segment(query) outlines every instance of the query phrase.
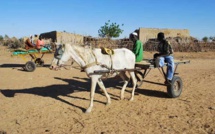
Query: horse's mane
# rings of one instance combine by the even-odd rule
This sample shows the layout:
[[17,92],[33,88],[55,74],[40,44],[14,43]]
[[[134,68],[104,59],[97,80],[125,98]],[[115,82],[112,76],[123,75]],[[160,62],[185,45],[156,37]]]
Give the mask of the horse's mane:
[[87,45],[79,44],[70,44],[72,48],[76,51],[81,52],[79,53],[84,53],[93,49],[90,48],[88,47],[85,46]]
[[79,44],[70,44],[71,46],[75,51],[75,52],[83,58],[84,58],[84,59],[87,63],[88,61],[91,62],[95,57],[93,53],[93,49],[92,49],[89,47],[85,45]]

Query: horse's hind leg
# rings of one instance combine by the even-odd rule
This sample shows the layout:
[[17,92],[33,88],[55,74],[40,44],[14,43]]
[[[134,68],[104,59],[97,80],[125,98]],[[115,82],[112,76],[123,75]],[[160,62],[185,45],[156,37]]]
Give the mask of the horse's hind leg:
[[126,72],[120,72],[119,76],[123,79],[124,83],[123,87],[122,87],[120,99],[123,100],[124,98],[124,93],[128,83],[128,79],[125,73]]
[[105,95],[107,99],[107,103],[105,104],[110,104],[111,102],[111,100],[109,94],[108,94],[104,85],[101,79],[99,79],[98,82],[99,87],[102,89],[105,94]]
[[135,73],[133,72],[129,72],[133,83],[133,87],[130,100],[131,101],[135,100],[134,99],[134,93],[136,88],[137,80],[135,76]]

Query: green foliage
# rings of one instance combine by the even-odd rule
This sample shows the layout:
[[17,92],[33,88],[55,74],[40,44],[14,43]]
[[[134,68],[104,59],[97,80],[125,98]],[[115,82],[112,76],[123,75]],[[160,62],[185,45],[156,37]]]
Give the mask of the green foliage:
[[4,41],[2,40],[4,39],[2,35],[0,35],[0,41]]
[[215,37],[212,37],[212,36],[208,38],[212,41],[214,41],[215,39]]
[[5,35],[4,38],[6,40],[10,39],[8,35]]
[[203,41],[206,43],[210,41],[215,41],[215,36],[213,37],[214,36],[206,37],[206,36],[202,38],[202,42]]
[[[110,38],[114,37],[115,38],[119,37],[120,35],[123,31],[120,27],[120,25],[115,23],[110,23],[110,20],[107,21],[109,22],[106,22],[104,26],[101,26],[101,27],[98,31],[99,36],[104,38],[105,37]],[[122,25],[123,27],[123,24]]]
[[5,40],[2,41],[3,46],[6,46],[10,49],[14,49],[18,48],[22,46],[23,42],[22,42],[18,39],[14,37],[10,38],[7,36],[6,35],[6,40],[4,37]]
[[204,36],[206,37],[204,37],[201,39],[205,42],[208,42],[208,37]]

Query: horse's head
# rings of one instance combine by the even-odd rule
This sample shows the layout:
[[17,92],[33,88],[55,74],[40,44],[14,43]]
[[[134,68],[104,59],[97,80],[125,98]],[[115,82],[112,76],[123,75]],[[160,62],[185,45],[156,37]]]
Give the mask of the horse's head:
[[[90,47],[78,45],[74,44],[68,44],[70,43],[63,45],[56,45],[56,47],[54,57],[51,64],[50,69],[58,70],[61,66],[62,67],[68,66],[64,64],[70,59],[72,59],[73,60],[71,64],[73,64],[73,61],[77,62],[80,66],[84,66],[90,62],[92,61],[88,61],[90,56],[91,58],[95,56],[90,52],[92,51]],[[92,62],[94,61],[94,57],[93,60]]]
[[56,44],[55,47],[56,49],[55,50],[54,57],[50,66],[51,71],[52,70],[56,70],[60,67],[62,63],[61,64],[61,59],[64,52],[64,45],[60,44]]

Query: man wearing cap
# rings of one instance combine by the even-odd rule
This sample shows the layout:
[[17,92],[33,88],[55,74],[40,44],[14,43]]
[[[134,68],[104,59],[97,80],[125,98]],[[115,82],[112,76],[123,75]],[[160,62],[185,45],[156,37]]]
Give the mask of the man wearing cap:
[[130,38],[133,42],[134,43],[133,48],[133,50],[132,50],[136,57],[136,62],[139,62],[143,60],[143,46],[142,42],[138,39],[138,34],[135,32],[134,32],[130,34]]
[[173,79],[174,71],[174,65],[173,50],[171,46],[168,41],[167,42],[164,35],[165,34],[161,32],[157,34],[157,39],[159,42],[158,47],[158,51],[159,53],[154,54],[155,63],[156,61],[158,62],[156,66],[160,67],[164,66],[165,62],[167,63],[167,69],[166,82],[164,83],[168,84],[171,83],[172,77]]
[[[143,46],[142,42],[138,39],[138,34],[136,32],[132,32],[134,33],[131,33],[129,38],[131,38],[129,39],[133,42],[134,46],[133,44],[133,48],[132,50],[135,55],[136,59],[136,62],[141,62],[143,59]],[[128,85],[128,86],[132,86],[132,82],[130,78],[130,81]],[[135,75],[138,81],[140,81],[139,76],[138,78],[136,72],[135,74]],[[141,74],[142,75],[143,75],[141,71],[140,73],[139,70],[137,73]]]

